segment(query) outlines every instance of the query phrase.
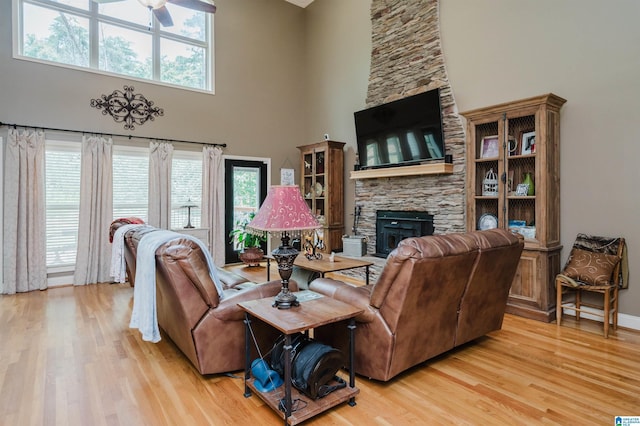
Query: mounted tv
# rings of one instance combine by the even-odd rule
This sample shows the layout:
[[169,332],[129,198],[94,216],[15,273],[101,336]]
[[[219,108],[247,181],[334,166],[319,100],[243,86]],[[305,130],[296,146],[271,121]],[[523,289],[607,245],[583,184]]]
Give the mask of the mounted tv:
[[363,110],[354,113],[359,161],[359,168],[365,169],[411,165],[438,160],[443,160],[445,154],[439,88],[426,92]]

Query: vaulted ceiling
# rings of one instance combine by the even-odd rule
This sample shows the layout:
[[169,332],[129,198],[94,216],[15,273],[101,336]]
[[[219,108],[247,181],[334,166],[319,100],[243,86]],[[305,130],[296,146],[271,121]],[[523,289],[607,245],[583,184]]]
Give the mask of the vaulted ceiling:
[[312,0],[285,0],[291,3],[301,7],[304,8],[314,1]]

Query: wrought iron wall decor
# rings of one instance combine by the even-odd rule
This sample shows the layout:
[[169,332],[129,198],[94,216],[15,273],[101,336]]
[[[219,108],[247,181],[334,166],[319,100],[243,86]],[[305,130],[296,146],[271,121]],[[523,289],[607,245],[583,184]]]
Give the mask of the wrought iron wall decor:
[[103,95],[98,99],[91,99],[90,106],[102,110],[103,115],[111,115],[116,122],[123,122],[125,130],[134,130],[136,125],[141,125],[150,120],[153,121],[155,117],[164,115],[163,109],[155,106],[153,101],[149,101],[141,94],[133,94],[134,86],[123,86],[124,91],[114,90],[110,95]]

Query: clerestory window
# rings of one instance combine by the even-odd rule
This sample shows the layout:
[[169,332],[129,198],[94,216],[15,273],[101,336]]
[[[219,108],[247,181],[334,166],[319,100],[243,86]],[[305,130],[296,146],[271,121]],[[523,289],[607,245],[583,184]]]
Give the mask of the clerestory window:
[[45,62],[57,65],[157,82],[169,85],[213,92],[213,15],[169,3],[165,5],[171,16],[173,26],[163,26],[151,11],[135,0],[14,0],[14,55],[19,58]]

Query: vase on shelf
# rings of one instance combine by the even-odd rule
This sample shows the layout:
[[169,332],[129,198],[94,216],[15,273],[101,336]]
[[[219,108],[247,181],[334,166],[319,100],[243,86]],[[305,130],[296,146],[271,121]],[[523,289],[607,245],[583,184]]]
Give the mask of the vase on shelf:
[[535,195],[535,188],[533,180],[530,172],[528,172],[524,174],[524,178],[523,183],[528,185],[528,190],[526,195],[531,196]]

